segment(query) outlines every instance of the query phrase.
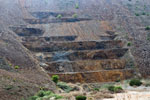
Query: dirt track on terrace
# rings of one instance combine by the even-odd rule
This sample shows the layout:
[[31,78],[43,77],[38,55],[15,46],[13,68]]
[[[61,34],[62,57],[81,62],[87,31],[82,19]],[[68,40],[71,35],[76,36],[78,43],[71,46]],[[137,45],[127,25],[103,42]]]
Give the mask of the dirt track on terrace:
[[102,99],[105,100],[150,100],[150,91],[146,91],[145,93],[145,91],[141,92],[131,91],[129,91],[125,93],[114,94],[114,98],[108,99]]

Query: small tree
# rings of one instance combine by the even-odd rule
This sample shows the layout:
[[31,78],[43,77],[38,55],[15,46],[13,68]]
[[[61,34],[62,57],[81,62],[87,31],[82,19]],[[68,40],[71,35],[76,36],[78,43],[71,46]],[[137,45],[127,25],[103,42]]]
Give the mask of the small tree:
[[57,75],[53,75],[52,77],[52,81],[56,83],[57,85],[59,78],[59,76]]
[[86,100],[86,96],[76,96],[76,100]]

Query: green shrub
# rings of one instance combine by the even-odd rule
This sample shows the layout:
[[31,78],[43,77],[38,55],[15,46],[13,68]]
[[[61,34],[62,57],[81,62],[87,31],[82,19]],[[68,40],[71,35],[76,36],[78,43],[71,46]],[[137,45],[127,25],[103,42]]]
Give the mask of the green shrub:
[[142,15],[146,15],[145,11],[144,13],[143,11]]
[[71,17],[76,18],[79,16],[76,14],[75,14]]
[[56,83],[57,84],[59,80],[59,76],[57,75],[53,75],[52,77],[52,81]]
[[145,30],[150,30],[150,26],[146,26]]
[[109,91],[119,93],[117,92],[121,92],[123,90],[121,86],[109,86],[108,89]]
[[9,66],[12,66],[12,64],[9,64]]
[[45,91],[41,90],[37,93],[38,98],[39,97],[44,97],[45,95]]
[[46,96],[52,94],[52,92],[50,91],[44,91],[44,95]]
[[56,98],[54,99],[62,99],[63,97],[53,93],[50,91],[48,91],[40,90],[37,94],[29,98],[28,100],[49,100],[49,98],[54,97]]
[[135,14],[136,16],[140,16],[140,14],[136,13]]
[[74,88],[72,88],[65,83],[63,82],[59,82],[58,81],[57,86],[66,92],[68,93]]
[[77,9],[79,9],[79,4],[76,4],[75,7]]
[[116,86],[115,88],[115,92],[121,92],[123,90],[121,86]]
[[86,96],[76,96],[76,100],[86,100]]
[[56,16],[58,17],[56,18],[61,19],[62,17],[62,15],[60,14]]
[[8,85],[7,87],[6,85],[4,89],[6,90],[10,90],[15,87],[12,85]]
[[37,96],[33,96],[28,99],[30,100],[35,100],[39,97]]
[[131,42],[129,42],[128,41],[127,46],[131,46]]
[[42,100],[44,99],[40,97],[35,100]]
[[118,79],[114,82],[120,82],[122,80]]
[[129,85],[132,86],[141,86],[142,84],[142,82],[138,79],[132,79],[131,81],[130,79]]
[[13,68],[18,69],[19,69],[19,66],[16,66]]
[[95,91],[99,91],[101,89],[97,88],[92,89]]
[[147,40],[150,40],[150,37],[148,35]]
[[53,97],[55,97],[56,100],[58,99],[62,99],[64,97],[54,94]]
[[109,86],[108,89],[110,91],[114,91],[115,86]]
[[150,87],[150,83],[146,83],[145,85],[146,87]]

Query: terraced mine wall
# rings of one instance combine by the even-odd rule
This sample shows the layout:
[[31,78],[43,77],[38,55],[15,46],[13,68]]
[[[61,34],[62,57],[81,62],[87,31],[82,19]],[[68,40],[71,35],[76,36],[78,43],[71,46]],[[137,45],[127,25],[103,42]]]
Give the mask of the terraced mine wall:
[[[102,19],[106,19],[101,16],[95,15],[96,7],[94,12],[92,9],[91,15],[88,15],[89,9],[85,10],[86,6],[85,8],[81,8],[86,11],[79,10],[79,16],[75,18],[73,15],[77,13],[77,9],[71,12],[64,11],[58,10],[60,12],[54,11],[46,12],[42,11],[30,12],[30,14],[35,18],[24,18],[24,21],[29,24],[25,27],[17,27],[12,29],[17,35],[21,37],[23,45],[34,54],[36,59],[40,62],[40,66],[46,71],[49,76],[55,75],[59,75],[61,81],[76,83],[77,82],[83,83],[104,82],[109,82],[131,78],[135,75],[135,72],[133,66],[128,65],[128,61],[129,49],[126,45],[125,41],[119,38],[115,39],[119,36],[115,32],[111,26],[110,28],[108,21],[99,21]],[[108,15],[107,18],[112,19],[115,17]],[[59,19],[58,15],[62,15]],[[103,14],[102,12],[97,14]]]
[[69,22],[74,22],[87,21],[92,19],[86,18],[63,18],[59,19],[23,19],[30,24],[42,24],[55,23]]
[[[41,32],[40,36],[35,34],[31,36],[19,35],[17,30],[16,34],[22,37],[22,44],[34,54],[39,61],[42,68],[46,71],[49,76],[55,75],[59,75],[61,81],[76,83],[77,82],[83,83],[104,82],[109,82],[131,78],[134,74],[134,72],[133,68],[131,68],[127,67],[127,61],[124,57],[128,52],[128,48],[124,48],[124,43],[120,40],[113,40],[112,38],[108,39],[111,36],[115,35],[111,33],[112,34],[108,34],[108,38],[106,40],[99,38],[99,41],[76,41],[77,36],[62,36],[42,37],[43,31],[39,31]],[[24,31],[20,33],[26,34],[30,33],[27,31],[21,30]]]
[[103,49],[116,48],[114,47],[119,48],[121,48],[123,44],[122,43],[121,41],[81,41],[77,42],[53,42],[42,44],[39,42],[40,43],[36,42],[35,44],[28,42],[30,43],[23,43],[24,45],[25,46],[32,51],[37,52],[47,52],[62,51],[77,50],[94,50]]

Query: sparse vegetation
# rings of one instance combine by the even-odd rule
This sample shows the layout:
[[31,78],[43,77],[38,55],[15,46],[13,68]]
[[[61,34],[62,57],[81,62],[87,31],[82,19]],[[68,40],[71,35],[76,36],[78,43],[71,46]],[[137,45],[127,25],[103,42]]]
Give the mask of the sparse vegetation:
[[122,87],[120,86],[109,86],[108,89],[109,91],[117,93],[123,91]]
[[146,15],[146,13],[144,12],[142,12],[142,15]]
[[56,18],[61,19],[62,17],[62,15],[60,14],[56,16],[58,17]]
[[37,100],[38,96],[33,96],[28,99],[30,100]]
[[100,89],[99,88],[95,88],[92,90],[96,91],[100,91]]
[[39,97],[43,97],[45,95],[45,91],[42,90],[38,92],[37,95]]
[[53,97],[57,100],[58,99],[62,99],[64,97],[54,94],[53,92],[49,91],[40,90],[37,94],[29,98],[29,100],[47,100]]
[[79,9],[79,4],[76,4],[75,7],[77,9]]
[[17,66],[14,66],[15,69],[19,69],[21,67]]
[[114,82],[120,82],[122,80],[118,79]]
[[72,16],[73,18],[77,18],[79,16],[77,14],[73,14]]
[[86,96],[83,96],[79,95],[81,96],[76,96],[76,100],[86,100],[87,99]]
[[142,82],[138,79],[132,79],[131,81],[130,79],[129,85],[132,86],[141,86],[142,84]]
[[52,81],[56,83],[57,84],[59,80],[59,76],[57,75],[53,75],[52,77]]
[[135,14],[136,16],[140,16],[140,14],[136,13]]
[[6,90],[10,90],[14,87],[11,85],[6,86],[4,89]]
[[150,26],[146,26],[145,30],[150,30]]
[[150,41],[150,37],[147,37],[147,40]]
[[146,83],[145,86],[146,87],[150,87],[150,83]]
[[131,42],[129,42],[128,41],[127,46],[131,46]]
[[73,89],[64,82],[59,82],[58,81],[57,86],[63,90],[68,93]]
[[12,66],[12,64],[9,64],[9,66]]

